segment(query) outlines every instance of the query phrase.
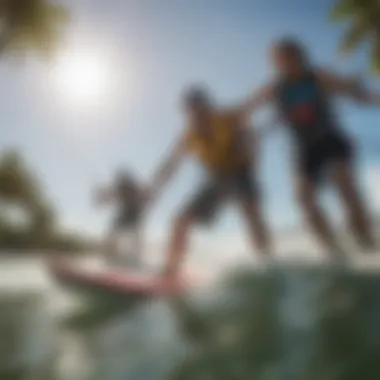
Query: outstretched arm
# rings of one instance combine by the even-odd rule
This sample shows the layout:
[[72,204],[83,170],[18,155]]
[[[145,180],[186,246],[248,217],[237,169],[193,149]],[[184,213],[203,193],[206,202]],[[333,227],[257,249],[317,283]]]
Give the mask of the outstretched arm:
[[341,76],[328,70],[322,69],[323,70],[318,70],[317,74],[319,79],[325,88],[331,93],[338,95],[342,95],[350,98],[356,101],[370,105],[380,105],[380,93],[373,93],[364,86],[360,79],[360,78],[352,76]]
[[187,152],[187,142],[185,137],[182,137],[176,144],[164,161],[159,167],[153,177],[152,185],[150,189],[151,197],[156,197],[178,169],[183,160],[183,159]]
[[260,88],[253,93],[239,108],[240,115],[246,120],[249,120],[254,112],[258,109],[263,107],[271,103],[274,99],[275,92],[273,84],[269,84]]
[[116,195],[115,190],[112,186],[108,188],[99,188],[95,190],[94,199],[95,205],[99,206],[111,203],[112,202],[116,199]]

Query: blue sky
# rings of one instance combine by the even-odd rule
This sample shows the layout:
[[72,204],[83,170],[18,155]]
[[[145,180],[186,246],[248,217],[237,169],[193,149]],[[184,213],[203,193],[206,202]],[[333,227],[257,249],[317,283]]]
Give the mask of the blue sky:
[[[34,59],[23,65],[15,65],[10,61],[3,61],[0,66],[0,100],[2,107],[0,137],[0,147],[13,146],[20,147],[37,170],[51,197],[59,206],[64,226],[98,233],[105,229],[108,215],[93,208],[90,197],[94,185],[105,182],[111,178],[115,167],[124,164],[136,170],[142,180],[147,181],[166,150],[174,141],[184,123],[179,104],[179,95],[183,87],[193,82],[205,82],[210,86],[219,102],[227,105],[238,101],[269,78],[271,73],[268,63],[267,49],[273,39],[284,34],[298,35],[309,47],[316,63],[339,68],[345,72],[366,72],[366,55],[361,51],[343,62],[337,60],[336,48],[343,29],[328,21],[328,12],[331,1],[323,0],[306,2],[302,0],[139,0],[78,0],[63,1],[71,10],[73,18],[62,51],[69,55],[75,53],[99,56],[109,72],[109,86],[101,102],[89,108],[69,101],[51,84],[52,70],[44,63]],[[291,195],[289,162],[287,158],[288,146],[282,133],[278,133],[261,147],[261,179],[266,198],[266,207],[271,223],[277,227],[296,223],[299,217]],[[377,122],[380,110],[361,110],[348,103],[339,103],[345,128],[358,137],[361,145],[360,166],[363,179],[371,178],[371,185],[379,183],[377,167],[376,140],[380,138]],[[190,159],[151,212],[148,222],[148,232],[159,235],[165,233],[175,211],[201,178],[196,164]],[[232,208],[226,211],[214,232],[207,236],[212,239],[242,234],[240,221]],[[379,88],[379,81],[371,79],[374,88]],[[264,115],[256,120],[258,124],[266,119]],[[368,149],[370,141],[374,146]]]

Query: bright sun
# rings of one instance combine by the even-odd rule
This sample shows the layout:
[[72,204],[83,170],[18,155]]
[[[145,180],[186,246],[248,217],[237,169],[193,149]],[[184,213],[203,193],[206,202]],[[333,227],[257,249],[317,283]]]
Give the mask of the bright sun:
[[75,103],[86,104],[90,104],[104,100],[107,83],[107,73],[101,59],[96,57],[88,57],[71,55],[60,60],[55,67],[53,73],[53,78],[58,90],[67,98]]

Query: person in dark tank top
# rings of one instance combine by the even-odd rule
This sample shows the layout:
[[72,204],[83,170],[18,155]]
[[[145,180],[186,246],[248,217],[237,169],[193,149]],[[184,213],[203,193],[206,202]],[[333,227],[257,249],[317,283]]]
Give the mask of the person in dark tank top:
[[355,163],[354,146],[340,125],[331,103],[335,96],[343,96],[362,104],[373,105],[380,105],[380,95],[371,93],[356,78],[340,76],[328,70],[318,68],[313,66],[305,49],[296,39],[286,38],[275,43],[271,50],[271,61],[277,75],[273,82],[264,86],[253,94],[245,105],[247,113],[253,113],[256,109],[269,103],[273,104],[277,107],[281,120],[293,138],[295,161],[295,188],[296,196],[310,226],[321,243],[335,257],[342,257],[343,250],[336,238],[321,206],[317,200],[318,191],[323,180],[328,179],[335,189],[345,209],[351,229],[361,247],[368,252],[376,248],[376,244],[367,206],[364,201],[354,170]]
[[[118,264],[122,261],[126,261],[133,266],[138,266],[141,258],[141,232],[142,216],[144,204],[144,189],[138,182],[131,172],[123,169],[117,172],[112,186],[108,189],[104,189],[97,194],[97,203],[107,204],[111,204],[115,206],[115,210],[106,241],[106,249],[109,261],[113,264]],[[128,253],[126,256],[126,260],[122,260],[117,248],[119,237],[128,233],[129,235]]]

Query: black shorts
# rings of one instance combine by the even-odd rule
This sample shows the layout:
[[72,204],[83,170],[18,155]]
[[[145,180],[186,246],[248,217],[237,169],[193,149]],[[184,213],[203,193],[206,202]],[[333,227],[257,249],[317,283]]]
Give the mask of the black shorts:
[[221,205],[231,197],[242,201],[251,202],[256,200],[258,193],[258,189],[256,181],[253,178],[250,168],[243,168],[227,175],[216,176],[208,178],[207,182],[198,190],[185,207],[183,212],[196,218],[198,222],[207,224],[211,222],[214,218]]
[[341,161],[348,162],[352,160],[353,154],[353,148],[348,138],[339,133],[334,133],[327,135],[317,142],[301,149],[298,164],[298,168],[301,174],[314,182],[321,180],[328,165],[336,161]]

